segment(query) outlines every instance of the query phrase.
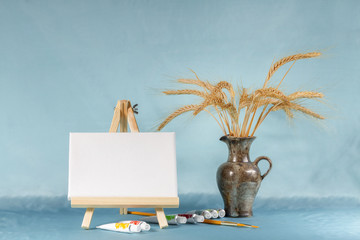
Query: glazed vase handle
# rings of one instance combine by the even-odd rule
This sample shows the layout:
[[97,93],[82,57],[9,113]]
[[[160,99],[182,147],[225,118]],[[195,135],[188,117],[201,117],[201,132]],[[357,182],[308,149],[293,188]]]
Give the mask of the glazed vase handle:
[[269,167],[266,173],[261,176],[262,179],[266,178],[265,177],[270,171],[272,167],[272,161],[270,160],[271,159],[265,156],[261,156],[257,158],[254,162],[255,165],[258,166],[259,161],[263,160],[267,160],[269,164]]

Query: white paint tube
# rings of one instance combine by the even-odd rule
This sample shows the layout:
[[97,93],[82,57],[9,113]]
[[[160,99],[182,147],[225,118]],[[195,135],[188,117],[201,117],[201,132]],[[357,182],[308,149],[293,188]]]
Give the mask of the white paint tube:
[[187,214],[195,214],[204,216],[205,219],[209,219],[212,218],[212,213],[211,215],[210,211],[206,210],[191,210],[193,211],[188,211]]
[[141,231],[141,227],[142,226],[131,223],[131,221],[123,221],[125,222],[112,223],[101,225],[96,227],[96,228],[101,229],[113,231],[120,232],[132,233]]
[[224,209],[217,209],[219,219],[220,218],[221,218],[225,217],[226,213]]
[[187,218],[187,223],[191,223],[195,224],[199,222],[204,222],[204,216],[195,214],[178,214],[178,216],[185,217]]
[[[185,217],[183,217],[176,215],[167,215],[165,216],[168,223],[169,224],[173,225],[184,224],[188,221],[187,220]],[[150,223],[158,223],[158,221],[157,216],[148,216],[150,217],[146,217],[139,219],[142,221],[144,221]]]

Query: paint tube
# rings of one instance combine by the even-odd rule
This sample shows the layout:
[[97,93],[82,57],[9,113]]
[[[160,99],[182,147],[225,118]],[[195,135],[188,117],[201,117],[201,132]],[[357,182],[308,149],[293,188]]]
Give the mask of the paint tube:
[[128,223],[136,225],[139,225],[142,231],[149,231],[151,227],[149,224],[143,221],[124,221],[121,223]]
[[204,222],[204,216],[195,214],[179,214],[177,215],[183,217],[187,218],[187,223],[191,223],[195,224],[199,222]]
[[217,209],[219,219],[220,218],[221,218],[225,217],[226,213],[224,209]]
[[[165,216],[168,223],[169,224],[173,225],[184,224],[188,221],[187,220],[185,217],[183,217],[176,215],[167,215]],[[139,219],[142,221],[148,222],[151,223],[158,223],[158,221],[157,216],[148,216],[150,217],[146,217]]]
[[211,213],[211,218],[218,218],[219,215],[217,210],[213,209],[205,209]]
[[212,218],[212,214],[207,210],[191,210],[193,211],[188,211],[187,214],[195,214],[204,216],[205,219],[209,219]]
[[125,222],[112,223],[101,225],[96,227],[96,228],[113,231],[120,232],[132,233],[141,231],[141,226],[139,225],[132,224],[131,221],[123,221]]
[[212,216],[210,217],[213,218],[223,218],[225,215],[225,210],[223,209],[205,209],[210,212]]

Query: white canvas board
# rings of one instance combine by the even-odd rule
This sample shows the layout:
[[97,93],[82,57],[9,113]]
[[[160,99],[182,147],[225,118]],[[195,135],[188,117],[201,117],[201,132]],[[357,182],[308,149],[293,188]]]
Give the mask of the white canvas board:
[[162,133],[70,133],[69,162],[69,171],[68,198],[77,197],[178,197],[176,159],[175,133],[164,132]]

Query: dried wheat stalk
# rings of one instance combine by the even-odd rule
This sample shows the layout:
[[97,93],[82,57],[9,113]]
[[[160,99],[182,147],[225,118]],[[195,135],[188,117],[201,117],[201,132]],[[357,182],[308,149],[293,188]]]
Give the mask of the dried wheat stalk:
[[169,122],[178,116],[184,113],[191,111],[193,111],[198,108],[199,105],[187,105],[178,109],[171,114],[161,123],[157,129],[159,131],[165,127]]
[[319,52],[312,52],[308,53],[302,54],[297,54],[286,57],[283,58],[278,61],[272,65],[265,80],[263,88],[266,87],[267,84],[270,79],[273,75],[279,68],[287,63],[294,61],[296,61],[302,59],[317,57],[321,55],[321,53]]

